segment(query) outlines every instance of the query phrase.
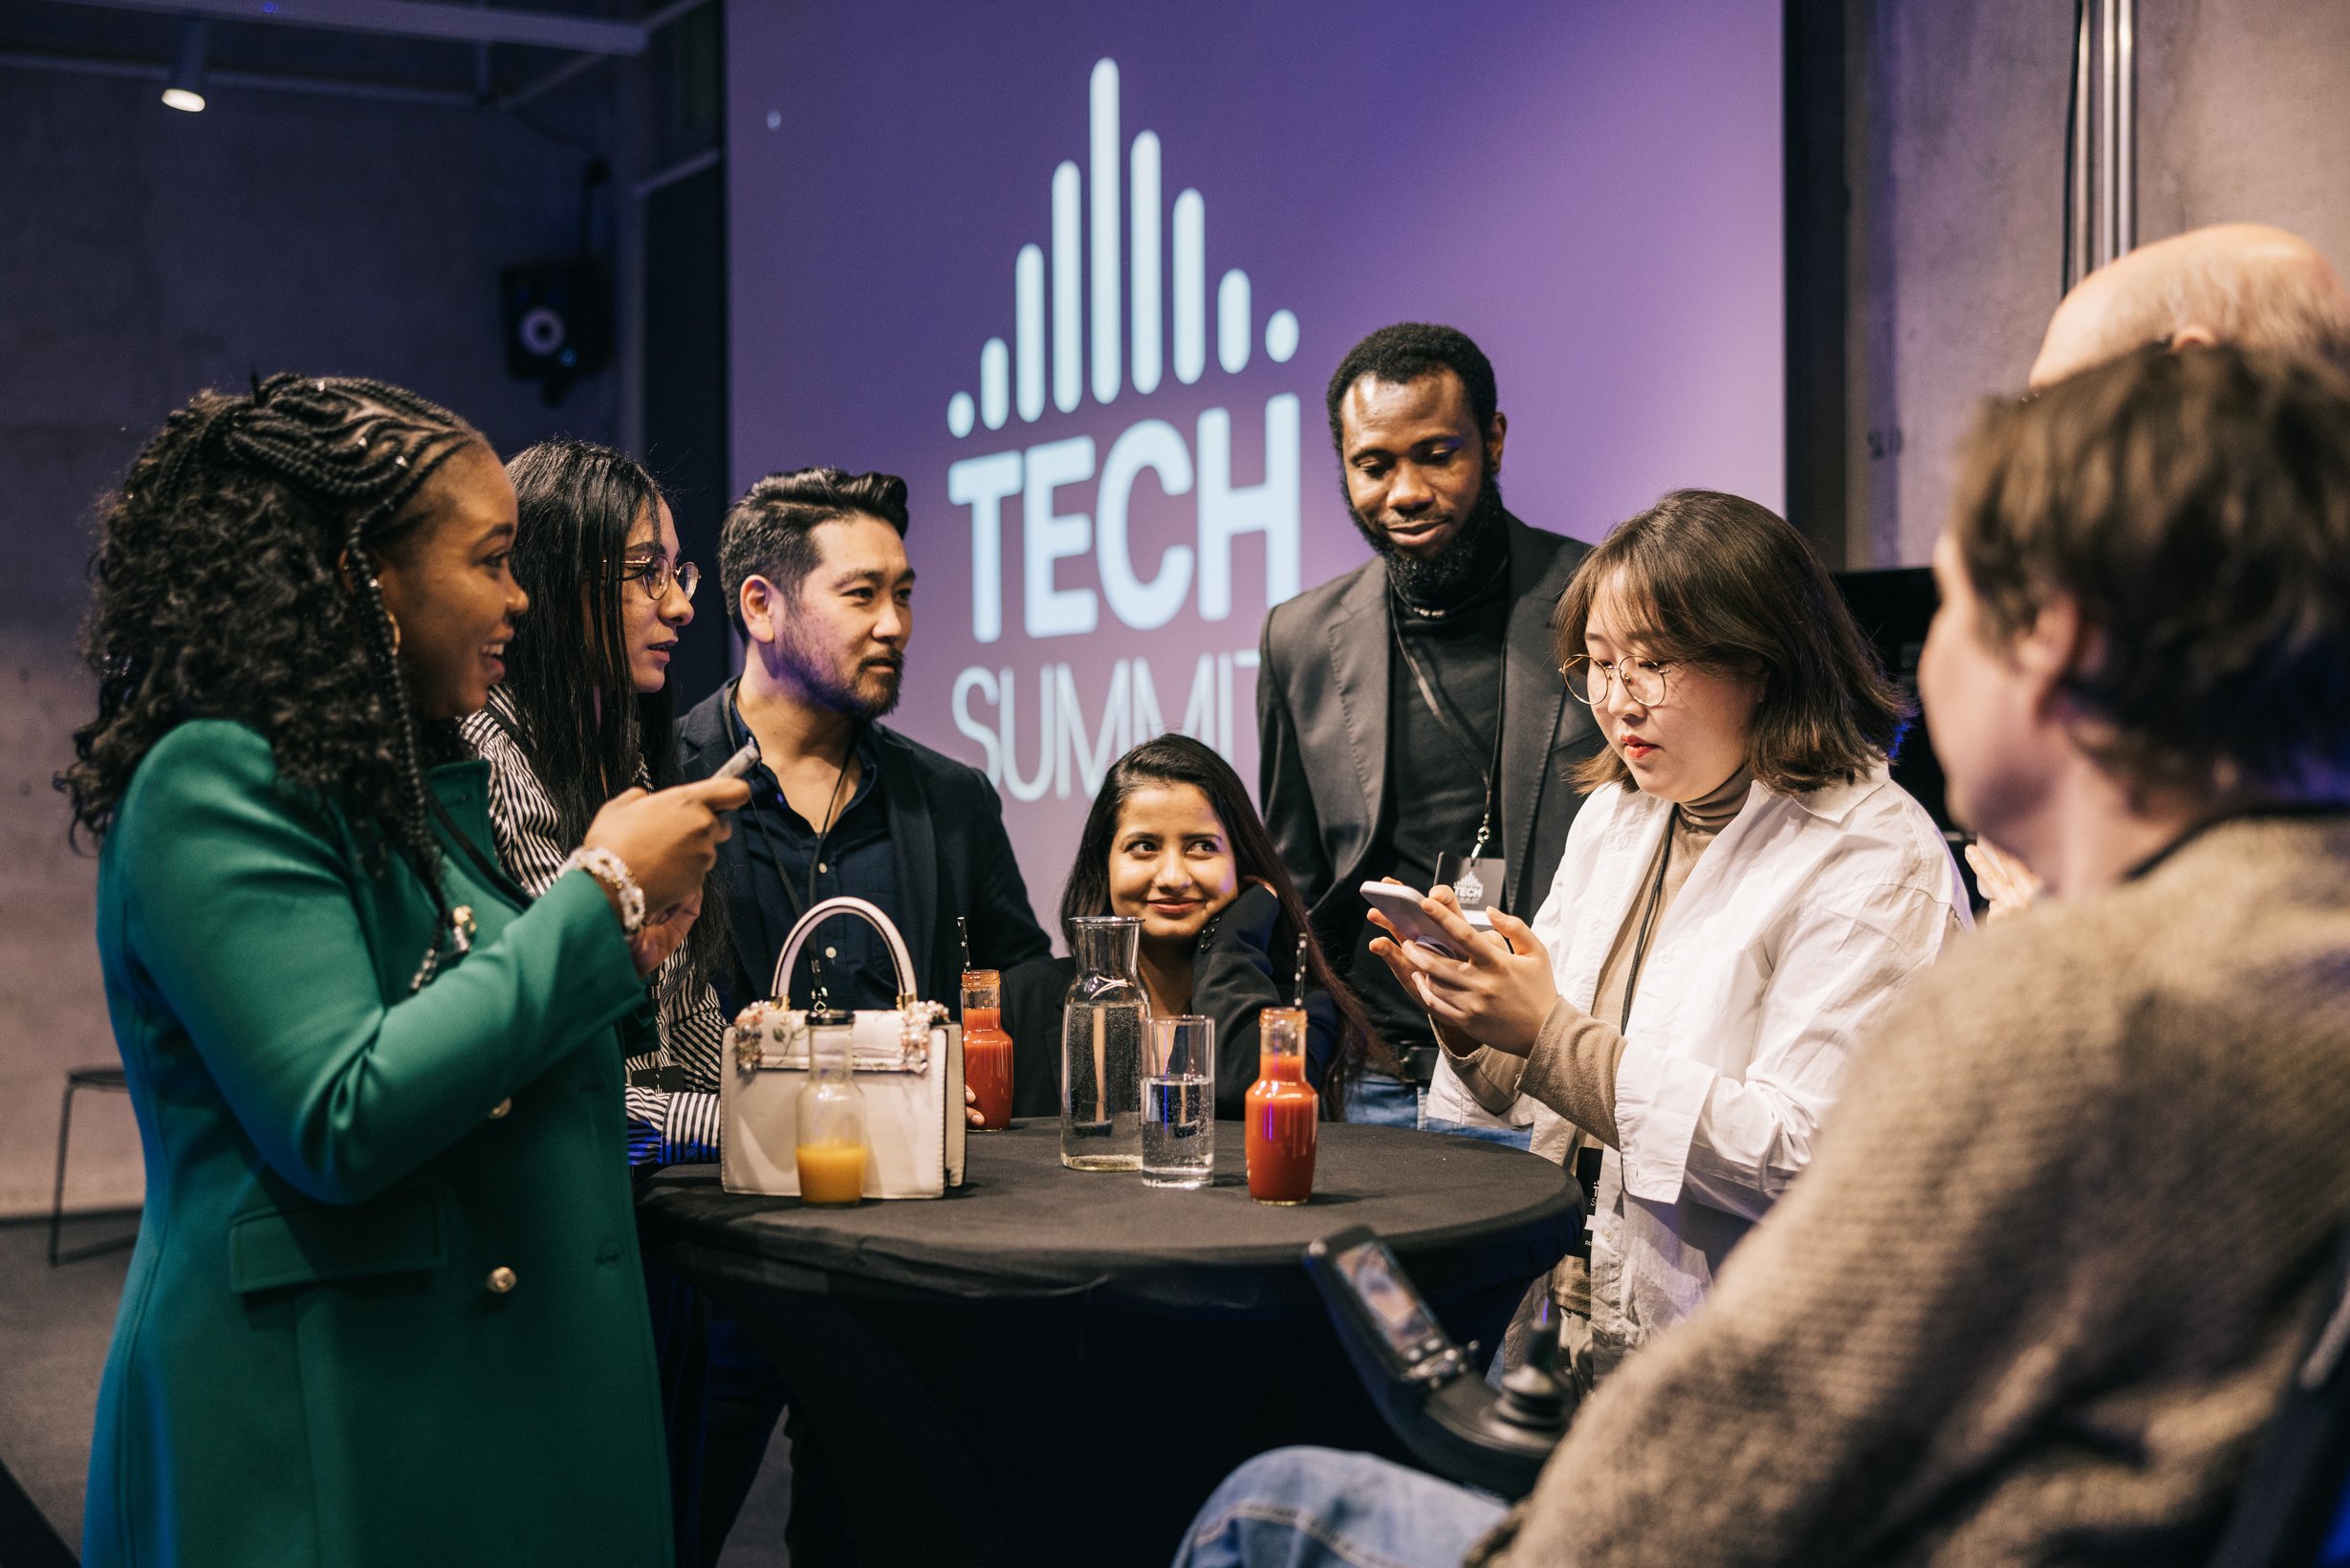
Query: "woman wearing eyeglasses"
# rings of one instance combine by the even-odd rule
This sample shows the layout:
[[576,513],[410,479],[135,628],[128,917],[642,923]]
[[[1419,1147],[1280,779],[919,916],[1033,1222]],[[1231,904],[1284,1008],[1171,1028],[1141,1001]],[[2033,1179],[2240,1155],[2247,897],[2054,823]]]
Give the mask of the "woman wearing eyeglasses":
[[[1587,1347],[1576,1359],[1586,1381],[1699,1305],[1728,1252],[1804,1169],[1856,1039],[1904,983],[1970,919],[1955,864],[1933,820],[1887,773],[1906,711],[1823,569],[1792,526],[1760,505],[1715,491],[1679,490],[1622,525],[1579,566],[1558,608],[1558,645],[1570,690],[1592,708],[1607,747],[1579,770],[1589,798],[1576,817],[1550,893],[1531,925],[1496,911],[1490,935],[1471,930],[1442,888],[1424,904],[1468,958],[1382,938],[1373,947],[1427,1008],[1446,1047],[1428,1115],[1491,1123],[1525,1096],[1534,1100],[1534,1149],[1568,1164],[1585,1141],[1604,1149],[1592,1214]],[[1570,1314],[1583,1309],[1581,1269],[1571,1262],[1552,1283]]]
[[[662,789],[678,781],[668,666],[681,632],[691,621],[699,570],[682,559],[671,511],[649,471],[619,451],[578,441],[551,441],[525,449],[507,464],[520,514],[511,570],[534,606],[507,649],[507,679],[461,728],[466,740],[490,766],[490,814],[501,861],[533,898],[556,877],[601,801],[629,788]],[[723,950],[722,914],[698,897],[649,916],[633,944],[641,971],[655,972],[648,1010],[636,1020],[627,1069],[630,1160],[635,1166],[716,1157],[718,1072],[725,1024],[708,980],[712,955]]]

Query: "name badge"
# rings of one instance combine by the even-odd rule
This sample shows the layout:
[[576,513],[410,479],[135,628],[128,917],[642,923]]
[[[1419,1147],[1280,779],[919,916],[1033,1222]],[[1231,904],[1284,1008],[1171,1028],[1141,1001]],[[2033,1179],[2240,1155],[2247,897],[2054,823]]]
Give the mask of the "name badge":
[[1484,926],[1491,910],[1500,907],[1508,884],[1506,860],[1494,857],[1464,856],[1456,859],[1440,855],[1436,870],[1439,883],[1447,881],[1447,865],[1453,868],[1448,880],[1463,911],[1472,925]]

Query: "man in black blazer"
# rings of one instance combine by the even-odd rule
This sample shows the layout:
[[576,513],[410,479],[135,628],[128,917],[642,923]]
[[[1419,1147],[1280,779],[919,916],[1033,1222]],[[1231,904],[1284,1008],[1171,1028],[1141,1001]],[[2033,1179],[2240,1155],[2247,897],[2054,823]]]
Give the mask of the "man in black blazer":
[[[881,726],[898,695],[911,626],[912,572],[903,542],[908,521],[903,479],[816,468],[764,477],[730,510],[720,534],[720,577],[729,610],[748,642],[744,675],[688,712],[678,730],[682,770],[687,780],[710,775],[754,734],[761,759],[747,777],[753,793],[719,854],[733,964],[715,979],[727,1011],[770,993],[780,949],[800,915],[829,897],[859,896],[884,910],[905,940],[920,998],[956,1005],[962,959],[956,919],[967,920],[973,964],[1000,969],[1050,954],[1050,943],[1034,921],[993,788],[983,774]],[[712,1308],[700,1318],[707,1342],[666,1380],[698,1385],[698,1432],[673,1430],[682,1568],[713,1563],[757,1470],[786,1395],[781,1383],[732,1321]],[[816,927],[789,987],[801,1006],[819,985],[834,1007],[893,1008],[900,985],[884,942],[856,916],[836,916]],[[844,1507],[820,1441],[794,1414],[786,1425],[793,1443],[793,1507],[784,1535],[792,1561],[816,1567],[853,1559]]]
[[[878,723],[895,703],[912,622],[903,483],[893,476],[812,469],[763,478],[729,512],[720,538],[721,580],[749,648],[743,678],[701,702],[679,726],[681,770],[686,780],[708,776],[755,733],[762,760],[749,776],[754,795],[719,854],[734,965],[717,982],[728,1012],[771,993],[773,968],[791,927],[813,904],[839,895],[861,896],[888,912],[906,942],[920,997],[955,1005],[962,966],[957,917],[967,922],[974,964],[998,969],[1050,954],[1050,942],[1035,923],[993,786],[979,773]],[[898,985],[884,946],[853,915],[828,920],[804,950],[793,994],[802,1006],[818,981],[835,1006],[894,1007]]]
[[[1350,1118],[1416,1123],[1439,1056],[1425,1013],[1364,947],[1378,930],[1364,920],[1360,882],[1391,876],[1423,890],[1441,882],[1527,918],[1546,895],[1580,798],[1563,774],[1601,744],[1587,708],[1569,700],[1551,638],[1550,616],[1587,545],[1524,525],[1502,506],[1498,479],[1507,430],[1490,363],[1469,338],[1450,328],[1408,322],[1376,331],[1351,350],[1330,381],[1326,402],[1352,517],[1378,557],[1272,610],[1263,628],[1257,686],[1263,813],[1328,949],[1343,962],[1378,1030],[1404,1068],[1401,1083],[1373,1072],[1356,1091]],[[1498,1124],[1460,1129],[1516,1143],[1522,1131]]]

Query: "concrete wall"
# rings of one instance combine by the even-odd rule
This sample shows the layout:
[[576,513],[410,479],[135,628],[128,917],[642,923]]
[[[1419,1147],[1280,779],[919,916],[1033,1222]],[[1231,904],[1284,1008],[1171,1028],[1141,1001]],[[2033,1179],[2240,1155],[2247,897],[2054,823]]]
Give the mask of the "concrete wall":
[[[503,117],[458,109],[223,89],[198,117],[162,108],[152,83],[0,68],[0,1216],[47,1207],[64,1070],[115,1059],[92,943],[95,864],[66,849],[63,803],[49,782],[69,757],[71,730],[90,714],[89,682],[73,654],[92,505],[164,415],[197,389],[283,368],[368,375],[411,386],[473,420],[504,452],[556,432],[614,439],[617,374],[580,383],[558,411],[543,407],[537,386],[505,379],[496,275],[500,266],[567,254],[574,247],[581,154]],[[141,1191],[141,1159],[126,1101],[106,1096],[78,1103],[68,1205],[84,1209],[135,1203]],[[594,134],[602,107],[593,91],[572,95],[560,112],[572,130]]]
[[[1853,563],[1905,566],[1926,560],[1950,490],[1954,448],[1980,396],[2019,389],[2061,285],[2064,131],[2072,7],[2041,0],[1853,0],[1847,155],[1853,174],[1850,490]],[[2350,74],[2350,8],[2336,0],[2139,0],[2139,239],[2148,240],[2215,221],[2256,218],[2301,231],[2350,269],[2350,116],[2342,112],[2342,82]]]
[[2140,0],[2140,233],[2150,238],[2218,221],[2255,220],[2277,223],[2310,237],[2340,269],[2350,270],[2350,106],[2345,103],[2345,81],[2350,79],[2350,8],[2337,0],[2202,0],[2193,6]]

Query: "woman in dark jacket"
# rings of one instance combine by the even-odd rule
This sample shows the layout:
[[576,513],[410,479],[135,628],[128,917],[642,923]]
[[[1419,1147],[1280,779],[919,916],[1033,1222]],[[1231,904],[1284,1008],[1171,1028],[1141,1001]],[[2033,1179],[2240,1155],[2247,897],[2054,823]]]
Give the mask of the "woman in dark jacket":
[[99,696],[65,778],[77,826],[99,838],[98,939],[108,1002],[146,1150],[146,1207],[101,1384],[85,1508],[84,1563],[412,1565],[515,1560],[664,1565],[671,1557],[658,1391],[622,1151],[618,1025],[643,998],[627,935],[701,884],[741,785],[710,783],[608,802],[586,830],[580,861],[528,903],[493,859],[481,764],[462,758],[453,721],[484,703],[526,599],[507,569],[516,522],[512,488],[479,434],[447,411],[382,383],[275,376],[246,396],[200,395],[144,447],[103,518],[87,641]]
[[[1154,1016],[1199,1013],[1216,1020],[1217,1117],[1237,1120],[1257,1071],[1258,1013],[1265,1008],[1292,1005],[1301,938],[1305,944],[1310,1079],[1321,1093],[1325,1117],[1335,1117],[1351,1077],[1378,1045],[1357,1001],[1333,971],[1308,925],[1304,906],[1237,774],[1226,760],[1198,740],[1170,732],[1133,749],[1113,765],[1092,805],[1061,902],[1063,925],[1083,916],[1121,915],[1141,919],[1140,973]],[[1059,1111],[1061,1008],[1075,967],[1064,957],[1023,965],[1005,974],[1005,1018],[1015,1046],[1015,1115],[1044,1117]]]

